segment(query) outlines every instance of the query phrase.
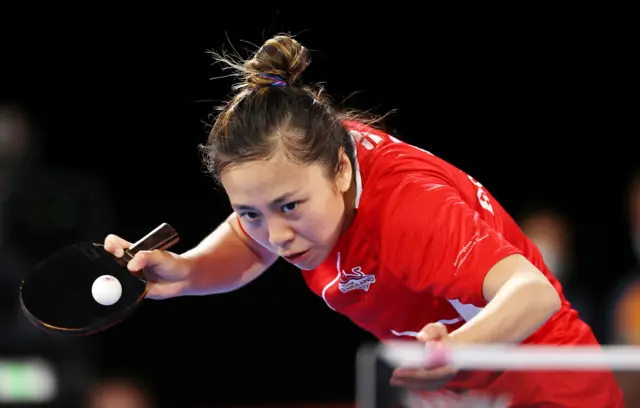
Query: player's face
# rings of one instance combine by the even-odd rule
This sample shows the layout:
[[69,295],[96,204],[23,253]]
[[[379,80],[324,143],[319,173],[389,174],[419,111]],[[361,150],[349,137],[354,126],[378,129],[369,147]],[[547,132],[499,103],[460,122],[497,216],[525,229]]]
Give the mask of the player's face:
[[267,161],[254,161],[231,166],[221,175],[221,182],[227,193],[234,211],[239,215],[245,231],[256,241],[271,251],[304,270],[314,269],[328,256],[343,229],[349,206],[345,205],[345,194],[350,190],[352,170],[347,155],[341,154],[343,163],[342,170],[335,179],[328,177],[325,168],[317,164],[301,165],[293,162],[281,155]]

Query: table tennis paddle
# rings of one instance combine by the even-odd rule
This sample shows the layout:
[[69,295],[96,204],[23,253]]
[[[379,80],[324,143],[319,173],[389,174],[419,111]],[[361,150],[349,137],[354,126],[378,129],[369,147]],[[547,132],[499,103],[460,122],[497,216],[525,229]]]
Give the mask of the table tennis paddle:
[[[130,272],[126,266],[137,252],[144,250],[167,249],[179,241],[178,233],[169,225],[164,223],[128,248],[122,258],[118,258],[106,251],[102,244],[82,242],[61,249],[37,264],[24,279],[20,288],[20,301],[23,312],[32,323],[47,331],[76,336],[84,336],[106,330],[129,316],[143,301],[147,292],[147,279],[143,276],[138,276]],[[95,280],[104,275],[114,276],[122,285],[122,295],[116,303],[110,306],[103,306],[94,299],[92,293],[92,286]]]

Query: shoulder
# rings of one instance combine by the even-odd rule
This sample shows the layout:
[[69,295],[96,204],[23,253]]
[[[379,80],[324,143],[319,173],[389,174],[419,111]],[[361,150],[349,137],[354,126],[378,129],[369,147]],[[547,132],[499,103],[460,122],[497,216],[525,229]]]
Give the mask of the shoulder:
[[[419,208],[423,213],[432,210],[443,211],[459,203],[464,204],[476,211],[484,218],[498,217],[501,221],[509,217],[496,200],[481,182],[453,164],[424,149],[403,141],[397,137],[361,124],[348,123],[347,129],[352,135],[356,143],[358,159],[358,175],[362,180],[362,188],[361,201],[366,204],[375,205],[378,213],[388,207],[395,211],[401,208],[406,209]],[[410,216],[404,212],[403,217]]]
[[[428,151],[405,142],[385,132],[356,123],[348,123],[346,127],[356,144],[358,165],[356,178],[360,179],[360,192],[358,213],[360,230],[366,231],[367,240],[384,241],[386,250],[395,251],[398,245],[406,245],[410,241],[416,239],[415,232],[420,231],[424,240],[424,228],[443,221],[446,216],[447,203],[461,196],[459,189],[464,187],[469,188],[473,186],[471,180],[461,171]],[[465,195],[476,197],[474,193]]]
[[378,213],[390,207],[395,208],[410,206],[437,205],[437,197],[442,199],[458,191],[466,195],[470,192],[475,196],[475,180],[459,169],[428,151],[403,141],[392,135],[359,123],[348,122],[344,124],[355,142],[358,162],[357,177],[361,179],[361,201],[363,209],[370,207]]
[[402,178],[411,173],[425,175],[425,174],[442,175],[459,172],[455,167],[426,150],[405,142],[399,138],[391,134],[357,122],[343,122],[343,124],[352,137],[355,144],[359,170],[362,174],[364,181],[374,183],[378,185],[387,182],[394,184],[398,178]]

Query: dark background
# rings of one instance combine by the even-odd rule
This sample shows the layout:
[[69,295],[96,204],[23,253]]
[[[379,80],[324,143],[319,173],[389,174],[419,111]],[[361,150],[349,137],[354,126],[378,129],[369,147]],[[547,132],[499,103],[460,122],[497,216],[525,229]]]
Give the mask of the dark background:
[[[197,146],[205,142],[213,108],[227,99],[232,84],[214,65],[206,50],[235,47],[244,57],[276,33],[289,32],[313,52],[313,62],[303,79],[323,83],[337,102],[355,93],[347,105],[381,114],[397,109],[384,123],[394,134],[448,160],[481,181],[515,217],[534,206],[549,205],[566,215],[576,230],[579,279],[592,293],[591,301],[596,309],[606,308],[604,295],[632,263],[624,191],[631,171],[638,162],[636,112],[630,74],[637,71],[628,41],[629,27],[605,15],[581,18],[577,12],[560,15],[550,12],[536,19],[526,13],[503,10],[494,17],[423,12],[416,8],[339,11],[315,7],[306,12],[303,4],[281,11],[274,3],[257,6],[237,3],[237,8],[150,9],[138,11],[94,8],[5,14],[0,100],[19,103],[29,112],[41,142],[39,173],[48,188],[72,190],[66,225],[46,217],[40,207],[14,217],[14,240],[36,259],[67,243],[82,239],[101,240],[110,232],[134,241],[164,221],[182,233],[177,252],[193,247],[222,221],[230,210],[224,194],[204,171]],[[181,401],[177,406],[284,401],[349,400],[353,398],[355,353],[360,345],[373,339],[332,311],[307,289],[299,272],[282,262],[249,286],[231,294],[147,302],[133,317],[107,332],[80,341],[89,350],[99,374],[122,372],[140,375],[163,401]],[[606,340],[604,311],[593,326],[601,340]],[[39,202],[46,209],[52,202]]]

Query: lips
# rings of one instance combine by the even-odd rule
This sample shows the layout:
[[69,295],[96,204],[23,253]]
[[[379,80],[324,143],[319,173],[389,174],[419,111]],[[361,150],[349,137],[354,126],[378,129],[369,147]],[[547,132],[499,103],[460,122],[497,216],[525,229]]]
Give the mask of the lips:
[[283,256],[284,259],[288,261],[293,263],[301,259],[303,255],[305,255],[308,251],[309,250],[305,251],[304,251],[292,254],[287,256]]

